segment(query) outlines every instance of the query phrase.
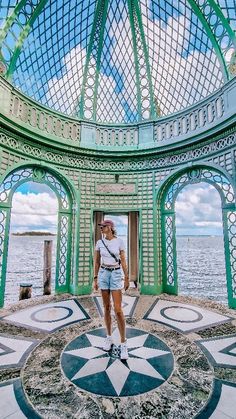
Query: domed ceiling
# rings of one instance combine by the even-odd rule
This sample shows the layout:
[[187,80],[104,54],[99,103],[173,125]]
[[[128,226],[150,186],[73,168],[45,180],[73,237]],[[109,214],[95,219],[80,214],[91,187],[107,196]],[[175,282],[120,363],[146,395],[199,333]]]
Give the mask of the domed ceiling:
[[15,87],[42,104],[62,113],[82,119],[104,123],[132,123],[153,119],[179,111],[206,97],[219,88],[230,79],[230,64],[235,57],[236,41],[235,35],[236,25],[236,0],[64,0],[0,0],[1,14],[1,27],[0,38],[1,52],[0,59],[5,72],[5,76]]

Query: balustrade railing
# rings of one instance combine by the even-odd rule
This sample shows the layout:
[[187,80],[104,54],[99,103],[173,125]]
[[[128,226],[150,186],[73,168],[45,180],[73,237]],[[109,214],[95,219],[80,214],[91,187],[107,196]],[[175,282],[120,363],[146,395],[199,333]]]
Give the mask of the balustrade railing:
[[[161,117],[157,120],[138,124],[122,125],[110,125],[93,123],[89,122],[90,128],[93,132],[92,136],[89,141],[89,148],[98,147],[102,149],[107,148],[112,148],[138,149],[156,147],[180,141],[202,133],[220,123],[236,113],[236,77],[218,91],[209,97],[195,105],[184,110],[166,117]],[[79,121],[74,118],[68,117],[42,106],[19,92],[1,77],[0,79],[0,94],[3,99],[0,103],[0,111],[9,118],[46,138],[50,141],[52,135],[57,141],[72,142],[74,145],[86,147],[86,129],[82,130],[82,126],[87,127],[86,121]],[[85,139],[80,137],[85,135]]]

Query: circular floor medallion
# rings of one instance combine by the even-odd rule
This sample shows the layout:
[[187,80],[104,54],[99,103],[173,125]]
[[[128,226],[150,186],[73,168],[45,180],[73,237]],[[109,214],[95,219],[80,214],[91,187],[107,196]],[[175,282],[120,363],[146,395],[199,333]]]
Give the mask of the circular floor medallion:
[[155,336],[142,330],[134,328],[127,328],[127,341],[129,356],[128,361],[121,361],[119,357],[119,334],[117,328],[113,333],[113,340],[114,344],[110,352],[105,352],[102,348],[105,335],[105,329],[98,329],[92,330],[77,337],[66,346],[62,354],[61,361],[62,369],[68,379],[72,382],[79,388],[95,394],[114,397],[132,396],[144,393],[155,389],[165,382],[173,371],[174,361],[172,353],[169,347],[161,340]]
[[178,306],[169,306],[171,307],[166,307],[160,310],[160,314],[165,318],[172,321],[175,321],[183,323],[192,323],[199,322],[203,318],[202,314],[198,312],[198,311],[191,308],[184,307]]
[[73,310],[71,308],[62,306],[51,306],[53,307],[48,307],[42,308],[33,312],[31,315],[31,319],[35,321],[36,322],[42,323],[46,322],[47,323],[58,322],[66,319],[72,315],[73,314]]

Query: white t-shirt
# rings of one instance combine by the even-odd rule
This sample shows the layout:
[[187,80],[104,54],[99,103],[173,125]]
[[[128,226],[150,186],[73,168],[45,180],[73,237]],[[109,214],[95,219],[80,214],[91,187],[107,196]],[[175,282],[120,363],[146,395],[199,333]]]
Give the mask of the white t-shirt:
[[[103,264],[109,266],[113,265],[117,265],[117,263],[114,258],[110,255],[108,251],[102,242],[102,240],[98,240],[96,244],[95,251],[100,251],[101,259],[101,264]],[[108,240],[104,238],[103,239],[103,240],[106,245],[112,253],[116,256],[118,261],[120,258],[120,251],[125,250],[125,248],[123,240],[119,238],[113,238],[112,240]]]

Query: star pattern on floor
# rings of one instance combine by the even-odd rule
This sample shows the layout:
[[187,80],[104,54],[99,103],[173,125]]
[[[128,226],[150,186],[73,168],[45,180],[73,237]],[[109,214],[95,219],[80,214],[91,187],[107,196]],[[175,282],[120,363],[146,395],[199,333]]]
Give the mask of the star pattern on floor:
[[216,337],[204,340],[196,341],[196,342],[203,351],[213,366],[223,367],[228,368],[236,368],[236,335],[231,335],[229,336]]
[[33,348],[38,342],[37,340],[24,338],[23,337],[9,336],[0,333],[0,370],[9,367],[18,367],[23,365],[25,359],[30,352]]
[[[119,349],[120,339],[118,329],[112,333],[113,347],[111,351],[107,352],[102,349],[104,343],[105,329],[97,329],[97,334],[93,331],[85,334],[70,343],[65,350],[62,357],[62,367],[65,373],[70,380],[79,387],[94,393],[115,396],[125,396],[143,393],[157,387],[166,381],[172,370],[173,366],[173,357],[171,351],[161,340],[150,334],[140,330],[128,328],[127,333],[127,342],[129,357],[127,361],[120,360],[119,355]],[[85,342],[87,346],[82,346]]]

